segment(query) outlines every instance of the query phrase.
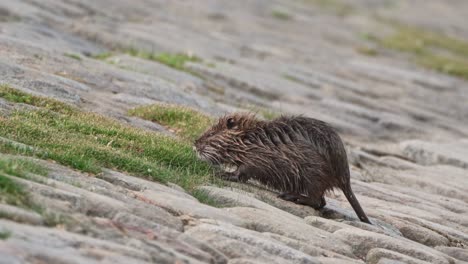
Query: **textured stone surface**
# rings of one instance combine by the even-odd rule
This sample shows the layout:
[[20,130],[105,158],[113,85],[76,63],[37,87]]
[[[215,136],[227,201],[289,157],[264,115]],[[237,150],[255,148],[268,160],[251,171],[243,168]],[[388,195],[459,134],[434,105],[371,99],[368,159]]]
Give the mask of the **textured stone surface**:
[[[175,184],[163,185],[107,168],[94,177],[49,161],[33,160],[50,169],[48,177],[29,175],[27,179],[8,176],[18,182],[44,210],[26,209],[0,203],[0,263],[366,263],[468,263],[468,103],[468,81],[419,67],[404,53],[378,48],[367,36],[391,34],[395,29],[393,23],[421,27],[468,41],[467,1],[418,0],[372,1],[289,1],[285,0],[221,1],[217,0],[195,1],[18,0],[1,0],[0,5],[0,82],[33,94],[55,98],[86,110],[106,115],[133,126],[175,136],[162,125],[126,115],[128,110],[136,106],[162,102],[180,104],[198,109],[212,116],[238,110],[306,115],[327,121],[337,129],[346,143],[351,167],[352,188],[374,225],[360,223],[340,189],[326,194],[327,206],[320,211],[278,199],[277,195],[254,182],[199,187],[224,209],[204,204]],[[186,70],[172,68],[153,60],[130,54],[181,53],[198,56],[201,61],[186,63]],[[0,98],[0,119],[13,111],[32,109],[29,105],[12,103]],[[22,151],[33,148],[12,139],[0,138],[1,144],[12,144]],[[375,49],[377,56],[368,56],[362,51]],[[103,60],[93,56],[106,53],[111,55]]]
[[43,224],[43,220],[42,216],[35,212],[26,210],[18,207],[12,206],[5,204],[0,204],[0,214],[2,218],[6,218],[17,222],[26,223],[34,225],[39,225]]
[[415,140],[411,141],[403,142],[402,145],[403,153],[409,158],[414,160],[418,163],[425,165],[440,164],[446,164],[463,168],[468,168],[468,141],[464,140],[459,141],[451,143],[438,144],[429,142]]
[[392,250],[415,258],[434,263],[450,263],[450,257],[431,248],[427,247],[423,247],[413,242],[392,238],[384,235],[372,233],[371,232],[351,229],[342,229],[334,233],[334,236],[350,243],[356,255],[361,256],[365,255],[374,247]]
[[468,250],[465,248],[447,247],[436,247],[436,249],[447,254],[454,258],[463,261],[467,261],[468,263]]
[[366,257],[366,262],[372,264],[385,262],[392,261],[411,264],[420,264],[431,263],[431,261],[425,261],[410,257],[406,255],[393,251],[385,249],[379,248],[374,248],[369,251]]
[[207,242],[213,245],[219,250],[231,258],[238,258],[245,257],[256,258],[273,261],[275,263],[320,263],[318,260],[302,252],[286,246],[281,243],[259,236],[256,232],[227,225],[223,226],[210,225],[206,224],[202,224],[185,232],[194,237]]

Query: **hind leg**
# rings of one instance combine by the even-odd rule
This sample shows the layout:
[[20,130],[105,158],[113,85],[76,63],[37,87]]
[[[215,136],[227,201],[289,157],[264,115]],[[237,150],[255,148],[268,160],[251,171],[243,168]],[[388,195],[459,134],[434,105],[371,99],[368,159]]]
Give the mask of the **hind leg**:
[[315,198],[316,197],[309,197],[304,195],[293,193],[281,193],[278,197],[284,200],[296,203],[297,204],[310,206],[315,209],[318,210],[322,208],[326,205],[326,202],[323,196]]

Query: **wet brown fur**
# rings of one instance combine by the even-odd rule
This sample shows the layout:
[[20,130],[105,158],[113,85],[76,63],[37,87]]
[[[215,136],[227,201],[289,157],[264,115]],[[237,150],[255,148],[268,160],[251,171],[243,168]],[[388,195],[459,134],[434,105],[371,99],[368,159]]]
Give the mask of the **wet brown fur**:
[[301,116],[283,116],[271,121],[258,120],[253,114],[238,113],[221,117],[218,122],[204,133],[200,138],[195,141],[195,146],[199,157],[215,165],[232,166],[236,168],[235,172],[223,174],[226,179],[244,182],[252,178],[272,188],[282,192],[279,197],[296,203],[309,205],[317,209],[325,206],[324,193],[335,188],[341,188],[362,222],[371,223],[351,190],[349,168],[346,153],[341,139],[332,127],[322,121]]

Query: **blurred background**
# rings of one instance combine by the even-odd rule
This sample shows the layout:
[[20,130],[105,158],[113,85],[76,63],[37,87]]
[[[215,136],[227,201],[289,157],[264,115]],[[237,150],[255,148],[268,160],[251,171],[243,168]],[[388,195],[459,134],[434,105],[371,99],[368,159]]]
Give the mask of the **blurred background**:
[[[305,114],[330,122],[350,138],[355,137],[362,141],[399,141],[413,137],[441,139],[466,135],[467,105],[466,79],[468,75],[468,26],[464,23],[468,14],[468,2],[460,0],[456,1],[318,0],[272,1],[144,1],[30,0],[6,1],[0,3],[2,76],[5,82],[42,93],[52,93],[56,97],[79,103],[84,107],[118,117],[122,111],[136,105],[157,102],[171,102],[195,107],[212,114],[242,109],[253,110],[266,114],[291,113]],[[29,69],[19,79],[13,65]],[[27,77],[31,70],[41,72],[33,79]],[[60,81],[68,84],[58,88]]]

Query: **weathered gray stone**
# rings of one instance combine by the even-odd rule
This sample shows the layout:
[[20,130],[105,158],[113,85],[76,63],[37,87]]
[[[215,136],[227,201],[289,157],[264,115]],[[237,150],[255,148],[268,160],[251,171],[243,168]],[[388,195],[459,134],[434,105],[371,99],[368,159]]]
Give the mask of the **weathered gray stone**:
[[194,238],[184,233],[179,236],[178,239],[187,243],[211,255],[212,259],[210,259],[210,262],[218,264],[224,264],[228,262],[228,258],[224,254],[208,244]]
[[0,217],[9,219],[13,221],[35,225],[40,225],[44,222],[43,221],[42,217],[38,213],[20,208],[18,207],[12,206],[5,204],[0,204]]
[[344,228],[350,228],[350,226],[346,225],[346,224],[331,220],[330,220],[323,218],[311,216],[309,216],[304,219],[306,223],[313,226],[331,233]]
[[381,258],[378,262],[378,264],[404,264],[406,263],[396,260],[394,260],[386,258]]
[[[267,203],[261,201],[256,197],[267,195],[266,192],[257,193],[256,195],[246,191],[235,188],[220,188],[212,186],[202,186],[198,188],[204,191],[208,195],[214,199],[219,203],[227,207],[234,207],[238,206],[243,207],[250,207],[262,209],[270,212],[276,215],[281,215],[287,218],[297,219],[297,217],[280,209]],[[273,194],[269,194],[270,199],[281,200]]]
[[425,261],[414,258],[397,252],[385,249],[379,248],[372,248],[368,253],[366,257],[366,262],[370,264],[372,264],[381,263],[384,259],[401,262],[401,263],[414,264],[423,264],[432,263],[429,261]]
[[322,257],[318,257],[317,259],[323,264],[342,264],[340,263],[347,264],[356,264],[363,263],[362,261],[354,260],[347,260],[334,258]]
[[464,248],[449,247],[439,246],[440,247],[436,247],[436,249],[447,254],[448,255],[454,258],[463,261],[467,261],[468,263],[468,249]]
[[[226,203],[225,206],[227,207],[235,205],[250,207],[262,208],[268,210],[272,210],[278,213],[288,212],[288,213],[302,218],[311,215],[319,215],[320,212],[310,207],[296,204],[279,199],[278,198],[278,193],[267,190],[263,187],[254,182],[249,182],[249,185],[244,184],[232,183],[230,188],[224,188],[222,189],[210,186],[207,190],[207,194],[211,196],[213,199],[218,200],[221,204]],[[205,188],[203,185],[201,188]],[[260,204],[258,200],[261,200]]]
[[253,259],[243,258],[234,258],[229,261],[228,264],[265,264],[272,263],[267,260],[262,260],[251,258]]
[[468,143],[463,141],[447,143],[443,144],[436,144],[428,142],[417,140],[407,141],[402,143],[402,148],[403,152],[407,157],[412,159],[421,164],[425,165],[442,164],[446,164],[456,166],[463,168],[468,168]]
[[449,244],[449,240],[445,237],[429,229],[410,223],[406,221],[391,221],[392,224],[399,229],[403,236],[414,241],[431,247],[447,245]]
[[393,214],[399,217],[410,222],[417,224],[430,230],[432,230],[448,238],[453,243],[462,245],[466,245],[466,241],[468,241],[468,234],[464,231],[464,227],[458,225],[454,228],[431,221],[415,217],[402,214]]
[[353,258],[339,254],[335,252],[325,249],[323,249],[323,246],[316,246],[310,245],[309,241],[302,241],[290,238],[285,236],[267,232],[263,232],[262,235],[267,237],[281,242],[290,247],[303,252],[309,255],[314,256],[318,258],[328,258],[339,259],[347,261],[354,261]]
[[309,225],[299,218],[273,214],[267,211],[260,209],[236,207],[226,209],[227,211],[236,215],[245,221],[247,225],[247,228],[260,232],[267,232],[279,234],[288,237],[302,241],[305,241],[311,245],[319,247],[324,247],[339,254],[349,256],[353,256],[351,248],[347,245],[334,238],[331,233],[324,231]]
[[105,169],[102,175],[99,175],[99,177],[115,185],[121,186],[127,189],[135,191],[140,191],[151,190],[157,192],[165,192],[176,195],[181,196],[186,199],[190,199],[196,201],[196,199],[188,194],[184,191],[180,191],[162,184],[145,180],[135,177],[130,176],[119,172]]
[[[130,260],[134,261],[137,263],[142,263],[150,260],[149,255],[141,250],[120,245],[112,242],[100,240],[80,235],[74,234],[61,230],[23,225],[7,221],[0,220],[0,226],[11,230],[11,237],[2,244],[2,251],[8,250],[11,255],[22,258],[40,259],[43,258],[59,262],[69,258],[76,258],[77,263],[84,263],[87,261],[95,261],[100,258],[103,261],[115,261],[115,263],[125,263]],[[14,252],[9,250],[15,250]]]
[[190,235],[200,240],[208,242],[216,248],[231,258],[247,257],[263,259],[269,259],[275,263],[319,263],[316,259],[301,252],[288,247],[282,244],[270,239],[260,237],[258,233],[256,232],[228,225],[224,226],[219,226],[206,224],[202,224],[185,231]]
[[159,192],[148,189],[134,193],[135,198],[160,207],[170,212],[175,215],[179,215],[186,214],[191,215],[197,218],[211,218],[222,221],[231,223],[237,225],[244,225],[245,221],[242,219],[221,209],[202,204],[192,197],[190,198],[186,198],[187,194],[181,195],[173,189],[173,193],[167,192]]
[[341,229],[332,234],[333,236],[351,244],[354,252],[358,256],[364,256],[373,248],[382,248],[390,250],[422,260],[431,262],[432,263],[451,263],[450,257],[431,248],[419,245],[419,244],[412,242],[394,238],[379,234],[372,233],[367,231],[351,229]]

